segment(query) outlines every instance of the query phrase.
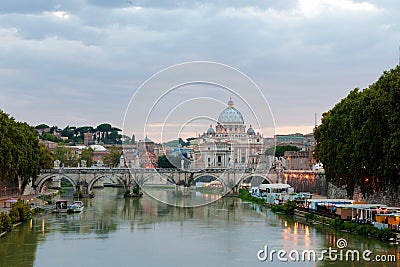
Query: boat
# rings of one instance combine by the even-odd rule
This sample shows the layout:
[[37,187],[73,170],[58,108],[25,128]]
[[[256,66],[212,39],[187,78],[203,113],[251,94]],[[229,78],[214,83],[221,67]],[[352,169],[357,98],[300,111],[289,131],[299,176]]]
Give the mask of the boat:
[[52,211],[55,213],[67,213],[69,208],[68,205],[68,201],[66,200],[58,200],[55,205]]
[[68,207],[68,212],[71,213],[75,213],[82,212],[84,208],[84,205],[82,201],[74,201],[73,204]]

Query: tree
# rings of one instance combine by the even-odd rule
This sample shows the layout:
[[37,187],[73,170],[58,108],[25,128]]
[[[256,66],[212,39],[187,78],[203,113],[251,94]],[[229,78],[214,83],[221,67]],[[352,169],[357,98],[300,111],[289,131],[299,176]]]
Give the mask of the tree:
[[122,150],[120,147],[112,146],[110,149],[110,153],[104,156],[104,164],[105,164],[110,167],[116,167],[119,163],[120,158],[122,154]]
[[283,145],[285,146],[280,146],[272,147],[266,150],[265,153],[267,155],[273,155],[276,157],[282,157],[286,151],[297,151],[301,150],[296,146],[290,145]]
[[44,124],[40,124],[36,126],[35,129],[41,130],[46,129],[50,129],[50,127],[48,125]]
[[25,123],[17,122],[11,117],[0,110],[0,179],[6,179],[18,183],[19,193],[22,194],[26,186],[30,181],[34,182],[39,174],[41,168],[45,167],[50,162],[46,151],[40,144],[35,128]]
[[40,152],[40,164],[41,168],[46,169],[52,169],[54,160],[49,149],[42,144],[40,142],[39,146]]
[[120,144],[123,142],[121,141],[122,135],[118,133],[122,130],[121,129],[114,127],[107,123],[103,123],[103,124],[98,125],[95,130],[98,132],[97,136],[97,140],[100,144],[100,142],[107,144]]
[[54,149],[53,155],[55,160],[59,160],[61,164],[64,164],[65,166],[72,167],[77,166],[77,162],[78,162],[77,156],[72,149],[62,145],[58,145],[56,149],[55,151]]
[[93,162],[93,152],[94,152],[92,148],[89,147],[87,148],[82,149],[81,156],[81,160],[85,160],[87,165],[88,166],[92,166]]
[[132,140],[131,137],[130,137],[126,135],[122,135],[122,141],[123,139],[122,143],[125,144],[132,144]]
[[64,141],[62,139],[57,137],[53,134],[47,132],[43,132],[41,136],[39,137],[43,140],[47,140],[53,142],[60,142]]
[[378,81],[362,91],[355,89],[350,92],[348,96],[335,105],[331,110],[323,114],[322,122],[315,132],[315,137],[317,142],[314,157],[324,164],[326,179],[339,186],[346,186],[348,195],[352,196],[355,187],[359,186],[363,194],[373,193],[378,190],[399,185],[400,169],[400,66],[383,74]]
[[[163,155],[164,156],[159,156],[157,160],[157,166],[160,168],[176,168],[176,166],[181,166],[180,165],[180,162],[179,165],[175,165],[178,164],[178,160],[174,159],[177,158],[173,156],[169,156]],[[170,160],[170,158],[173,162],[172,164]]]

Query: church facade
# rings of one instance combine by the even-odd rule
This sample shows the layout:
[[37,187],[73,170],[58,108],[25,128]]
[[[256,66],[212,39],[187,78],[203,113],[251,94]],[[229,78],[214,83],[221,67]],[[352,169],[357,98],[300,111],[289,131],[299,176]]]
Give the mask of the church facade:
[[215,129],[211,124],[208,130],[198,137],[197,142],[197,147],[194,151],[194,157],[195,161],[192,166],[195,168],[256,168],[261,156],[264,151],[263,138],[262,134],[255,132],[251,125],[247,129],[242,114],[234,106],[232,99],[230,99],[225,109],[220,113]]

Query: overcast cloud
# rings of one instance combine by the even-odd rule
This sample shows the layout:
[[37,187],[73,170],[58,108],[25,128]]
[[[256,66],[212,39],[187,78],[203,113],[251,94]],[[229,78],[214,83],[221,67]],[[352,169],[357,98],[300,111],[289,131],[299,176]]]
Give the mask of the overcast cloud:
[[375,81],[383,72],[397,66],[399,58],[400,30],[400,4],[397,0],[387,1],[316,0],[282,1],[180,1],[112,1],[76,0],[60,1],[38,0],[1,0],[0,8],[0,108],[17,119],[35,125],[41,123],[60,126],[71,125],[96,125],[105,121],[122,128],[124,112],[135,89],[151,75],[170,65],[193,60],[208,60],[227,64],[245,73],[257,83],[269,101],[275,118],[278,133],[301,132],[311,132],[314,121],[314,112],[319,116],[329,109],[355,87],[364,88]]

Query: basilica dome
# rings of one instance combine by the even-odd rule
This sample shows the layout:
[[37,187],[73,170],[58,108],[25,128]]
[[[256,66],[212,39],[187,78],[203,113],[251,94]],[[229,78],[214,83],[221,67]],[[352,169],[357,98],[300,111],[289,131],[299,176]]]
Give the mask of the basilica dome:
[[211,124],[210,127],[207,131],[207,134],[215,134],[215,130],[211,127],[213,126]]
[[224,125],[229,124],[244,124],[244,120],[242,114],[235,108],[234,107],[232,99],[230,99],[228,103],[228,107],[222,111],[220,115],[219,116],[218,121],[219,123]]
[[247,134],[250,135],[254,135],[255,133],[254,129],[251,127],[251,124],[247,131]]

